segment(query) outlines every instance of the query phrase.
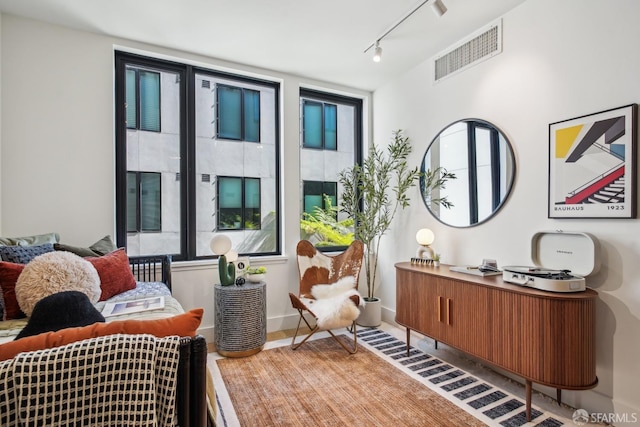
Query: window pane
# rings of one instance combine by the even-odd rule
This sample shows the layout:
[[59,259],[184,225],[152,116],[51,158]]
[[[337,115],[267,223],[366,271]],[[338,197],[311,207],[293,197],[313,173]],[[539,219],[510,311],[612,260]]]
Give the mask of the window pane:
[[[127,191],[126,200],[118,199],[127,206],[117,208],[126,210],[127,234],[119,237],[118,246],[127,246],[127,252],[130,256],[168,254],[177,255],[181,254],[182,224],[182,200],[181,181],[175,178],[181,171],[181,138],[180,127],[181,111],[180,102],[181,90],[180,81],[184,79],[178,72],[148,67],[142,68],[133,64],[126,64],[126,70],[136,71],[140,76],[140,94],[145,94],[146,104],[140,99],[141,107],[148,112],[155,110],[156,118],[152,119],[147,114],[146,124],[154,123],[158,132],[126,132],[123,148],[126,152],[126,163],[123,168],[127,173]],[[162,91],[164,108],[160,119],[159,98]],[[155,108],[144,108],[143,105],[155,105]],[[136,175],[139,182],[135,185]]]
[[[207,175],[211,177],[210,183],[198,178],[195,184],[195,206],[196,256],[212,256],[209,243],[216,233],[223,230],[234,230],[229,236],[232,240],[234,250],[241,254],[272,254],[278,250],[279,240],[278,211],[279,181],[278,165],[277,106],[278,92],[274,86],[229,77],[201,71],[195,74],[194,82],[195,104],[195,176]],[[238,95],[238,117],[243,116],[242,132],[246,135],[235,134],[238,138],[215,138],[217,131],[218,105],[226,106],[227,95]],[[236,181],[233,196],[226,191],[228,178]],[[220,185],[224,194],[219,193]],[[223,103],[219,101],[222,95]]]
[[255,178],[245,178],[245,207],[250,208],[260,208],[260,180]]
[[126,181],[127,189],[126,201],[127,203],[126,215],[127,221],[127,232],[134,232],[138,231],[137,218],[138,207],[137,202],[138,198],[137,173],[135,172],[127,172],[127,183]]
[[335,182],[326,182],[324,183],[323,184],[323,205],[326,209],[327,206],[324,206],[324,195],[329,196],[329,197],[334,208],[337,204],[337,183]]
[[244,216],[244,229],[260,229],[261,216],[260,211],[260,180],[255,178],[245,178],[245,193]]
[[328,150],[337,150],[337,106],[332,104],[324,104],[324,148]]
[[239,178],[221,178],[219,180],[219,192],[220,208],[242,208],[242,180]]
[[140,173],[140,203],[141,231],[161,231],[161,173]]
[[126,124],[127,128],[137,129],[137,120],[136,107],[137,103],[136,80],[136,71],[132,69],[126,69]]
[[322,148],[322,135],[323,131],[322,118],[323,113],[322,108],[322,104],[320,103],[305,101],[303,108],[303,146],[307,148]]
[[242,229],[242,182],[241,178],[219,178],[218,183],[219,213],[219,223],[218,227],[221,229]]
[[238,88],[223,86],[218,86],[217,94],[218,98],[218,138],[235,139],[240,140],[242,128],[241,123],[241,101],[242,91]]
[[[353,240],[352,223],[344,213],[338,212],[332,218],[327,216],[318,217],[314,216],[316,207],[325,210],[329,207],[324,196],[327,195],[333,207],[339,207],[339,196],[342,189],[338,184],[340,172],[361,162],[362,136],[362,100],[305,89],[300,89],[300,113],[305,132],[301,134],[300,167],[300,175],[302,183],[300,238],[308,240],[318,246],[345,247]],[[316,147],[311,147],[303,138],[307,137],[308,129],[315,129],[317,140]],[[340,151],[337,146],[338,122],[340,129]]]
[[260,140],[260,92],[254,90],[244,89],[244,141],[259,142]]
[[139,73],[140,79],[140,129],[150,131],[160,132],[160,73],[141,70]]
[[304,212],[311,215],[315,214],[315,208],[323,208],[323,199],[322,195],[323,191],[323,182],[307,181],[303,182],[303,199],[304,197],[303,206]]

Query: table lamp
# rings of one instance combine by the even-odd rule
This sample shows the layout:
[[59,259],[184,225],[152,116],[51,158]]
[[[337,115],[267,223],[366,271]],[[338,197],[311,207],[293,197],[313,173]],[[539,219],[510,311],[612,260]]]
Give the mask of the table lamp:
[[235,265],[232,263],[237,260],[238,256],[237,252],[231,249],[232,243],[229,237],[224,235],[218,235],[213,237],[210,243],[210,247],[213,253],[219,256],[218,260],[218,264],[220,283],[223,286],[227,286],[235,284]]
[[433,242],[435,238],[434,233],[430,229],[424,228],[419,230],[416,234],[416,242],[420,245],[417,250],[416,255],[417,258],[428,259],[433,259],[434,255],[434,251],[430,246]]

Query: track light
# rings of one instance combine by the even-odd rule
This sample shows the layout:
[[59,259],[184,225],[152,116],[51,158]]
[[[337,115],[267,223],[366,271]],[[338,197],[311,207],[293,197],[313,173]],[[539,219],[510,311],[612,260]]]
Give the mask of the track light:
[[447,9],[442,0],[435,0],[431,3],[431,7],[434,12],[438,17],[442,17],[447,11]]
[[375,49],[373,59],[374,62],[380,62],[381,60],[382,53],[382,49],[379,45],[379,41],[376,41],[375,45]]
[[369,45],[364,51],[364,54],[375,46],[375,49],[373,59],[374,62],[381,62],[382,49],[379,45],[380,41],[401,24],[425,4],[429,3],[436,15],[440,17],[446,13],[447,9],[441,0],[423,0],[418,4],[378,37],[375,42]]

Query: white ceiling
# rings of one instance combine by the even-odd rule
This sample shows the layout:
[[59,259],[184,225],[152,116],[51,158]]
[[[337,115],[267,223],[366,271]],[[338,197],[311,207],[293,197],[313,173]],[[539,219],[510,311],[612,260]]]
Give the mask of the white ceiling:
[[501,16],[526,0],[443,0],[449,11],[438,19],[427,3],[381,41],[383,55],[381,63],[372,62],[372,51],[362,53],[366,48],[422,1],[418,0],[0,0],[0,11],[77,29],[158,45],[215,58],[325,81],[365,90],[374,90],[384,83],[443,50]]

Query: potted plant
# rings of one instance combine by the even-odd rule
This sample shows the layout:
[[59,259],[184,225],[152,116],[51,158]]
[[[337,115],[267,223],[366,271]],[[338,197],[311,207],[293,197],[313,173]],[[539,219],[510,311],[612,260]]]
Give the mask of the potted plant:
[[249,267],[246,271],[245,276],[248,281],[254,283],[258,283],[264,280],[267,270],[263,265],[258,267]]
[[[366,302],[365,311],[368,311],[367,306],[377,306],[377,313],[361,316],[357,322],[364,326],[378,326],[381,321],[379,299],[375,297],[375,286],[378,262],[379,245],[382,237],[390,228],[392,221],[399,209],[404,209],[410,205],[409,190],[414,186],[421,175],[417,167],[410,169],[407,160],[413,149],[408,138],[402,134],[402,130],[393,131],[391,144],[384,150],[372,144],[362,165],[355,165],[340,172],[339,181],[342,187],[341,211],[354,220],[354,237],[365,243],[365,257],[364,262],[367,292],[364,298]],[[424,174],[438,179],[425,180],[428,192],[438,187],[443,187],[447,180],[456,177],[442,168],[436,171],[428,171]],[[441,198],[439,203],[447,205],[446,198]]]

